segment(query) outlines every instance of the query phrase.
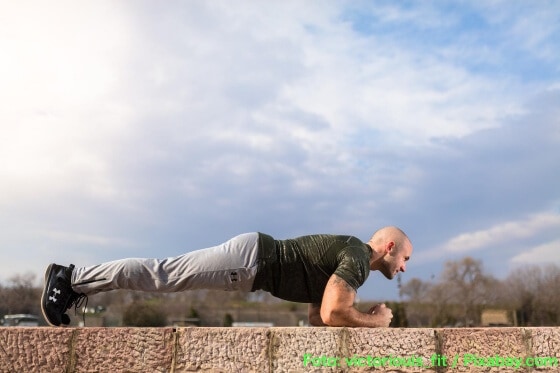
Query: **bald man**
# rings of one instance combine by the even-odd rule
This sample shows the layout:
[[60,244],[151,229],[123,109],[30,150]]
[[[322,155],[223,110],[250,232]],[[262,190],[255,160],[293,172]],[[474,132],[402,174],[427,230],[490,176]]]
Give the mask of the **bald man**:
[[357,289],[366,281],[370,271],[379,271],[390,280],[399,272],[404,272],[413,250],[412,244],[406,234],[397,227],[384,227],[375,232],[367,244],[352,236],[323,234],[303,236],[293,239],[277,240],[267,234],[256,232],[239,235],[220,245],[187,253],[177,257],[162,259],[129,258],[87,267],[63,266],[51,263],[46,270],[41,305],[45,318],[52,326],[67,325],[71,322],[66,310],[73,306],[77,308],[81,300],[96,293],[120,289],[154,292],[176,292],[197,289],[239,290],[248,292],[264,290],[279,298],[290,301],[309,303],[309,323],[316,326],[388,327],[392,318],[392,311],[383,304],[372,307],[366,314],[353,307]]

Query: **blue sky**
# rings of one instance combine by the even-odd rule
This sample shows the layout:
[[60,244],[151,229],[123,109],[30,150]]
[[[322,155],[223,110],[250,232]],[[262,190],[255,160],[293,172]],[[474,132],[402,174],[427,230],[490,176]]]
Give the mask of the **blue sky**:
[[[315,2],[137,1],[42,2],[26,1],[0,4],[0,81],[0,244],[4,257],[0,264],[0,282],[16,274],[36,273],[38,283],[47,264],[53,261],[83,266],[125,257],[166,257],[217,244],[241,232],[262,231],[281,239],[312,233],[349,233],[366,240],[382,225],[398,225],[408,233],[416,248],[402,281],[415,277],[427,279],[440,273],[444,262],[469,255],[482,260],[487,271],[500,279],[523,264],[560,263],[560,46],[560,3],[553,1],[411,1]],[[358,293],[361,299],[397,298],[397,285],[374,273]]]

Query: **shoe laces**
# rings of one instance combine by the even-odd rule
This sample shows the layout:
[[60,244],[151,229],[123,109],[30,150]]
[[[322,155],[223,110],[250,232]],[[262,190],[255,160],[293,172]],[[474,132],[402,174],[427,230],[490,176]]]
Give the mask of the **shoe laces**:
[[78,309],[82,308],[82,313],[83,323],[85,327],[85,309],[87,308],[88,300],[88,296],[82,293],[80,294],[75,295],[75,297],[71,302],[68,308],[70,308],[74,307],[74,311],[76,316],[78,315]]

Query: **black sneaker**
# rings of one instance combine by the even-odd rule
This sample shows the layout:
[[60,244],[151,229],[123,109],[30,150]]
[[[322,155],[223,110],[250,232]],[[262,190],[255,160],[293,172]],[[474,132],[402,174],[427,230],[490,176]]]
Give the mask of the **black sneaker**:
[[74,291],[71,286],[71,275],[74,268],[74,264],[67,267],[61,266],[53,263],[49,265],[45,273],[45,285],[42,295],[41,304],[42,312],[47,322],[52,326],[67,325],[70,323],[70,318],[65,312],[74,305],[77,309],[79,301],[86,297],[84,294],[79,294]]

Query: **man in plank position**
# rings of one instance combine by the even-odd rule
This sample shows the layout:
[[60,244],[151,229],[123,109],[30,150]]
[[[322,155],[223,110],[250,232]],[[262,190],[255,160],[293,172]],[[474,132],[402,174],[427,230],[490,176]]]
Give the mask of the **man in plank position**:
[[248,291],[264,290],[275,296],[288,301],[309,303],[309,324],[316,326],[388,327],[392,318],[392,311],[383,304],[374,306],[366,314],[353,307],[357,289],[366,281],[370,271],[379,270],[387,279],[393,279],[398,272],[404,272],[413,249],[411,242],[405,233],[397,227],[384,227],[375,232],[367,244],[352,236],[323,234],[304,236],[293,239],[277,240],[263,233],[248,233],[237,236],[218,246],[187,253],[177,257],[162,259],[144,259],[132,258],[114,261],[88,267],[49,265],[45,274],[45,284],[41,301],[42,311],[48,323],[54,326],[68,325],[70,321],[67,310],[89,296],[101,292],[119,289],[136,290],[148,292],[175,292],[197,289],[237,290]]

